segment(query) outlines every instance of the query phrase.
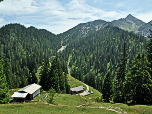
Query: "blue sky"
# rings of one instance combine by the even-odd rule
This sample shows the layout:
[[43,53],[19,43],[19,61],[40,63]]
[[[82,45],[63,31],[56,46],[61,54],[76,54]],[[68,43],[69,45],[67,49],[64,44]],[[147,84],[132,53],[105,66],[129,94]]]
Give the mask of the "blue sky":
[[58,34],[64,32],[80,23],[83,23],[100,19],[102,20],[109,21],[116,20],[121,18],[125,18],[128,14],[131,14],[137,18],[147,23],[148,22],[152,20],[152,0],[5,0],[1,2],[0,3],[0,27],[4,26],[6,24],[15,23],[19,23],[26,26],[26,27],[33,26],[40,29],[45,29],[55,34]]

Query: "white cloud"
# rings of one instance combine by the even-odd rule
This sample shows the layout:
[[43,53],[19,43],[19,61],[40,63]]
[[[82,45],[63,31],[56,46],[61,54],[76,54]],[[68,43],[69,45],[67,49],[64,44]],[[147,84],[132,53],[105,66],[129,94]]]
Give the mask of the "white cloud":
[[27,28],[31,26],[35,26],[33,24],[29,24],[21,23],[20,24],[25,26]]
[[3,15],[12,15],[14,14],[19,15],[17,14],[21,15],[28,14],[33,14],[37,12],[37,7],[35,6],[30,5],[35,1],[31,0],[5,0],[1,3],[0,4],[0,14]]
[[[110,10],[112,9],[103,10],[101,6],[101,8],[92,6],[91,3],[89,6],[87,0],[72,0],[68,3],[66,4],[62,4],[62,0],[61,2],[56,0],[4,0],[4,1],[0,3],[0,14],[1,18],[0,19],[0,23],[8,24],[9,23],[20,23],[26,26],[26,27],[33,26],[34,26],[41,29],[46,29],[56,34],[66,31],[71,28],[79,24],[80,23],[97,20],[97,19],[101,19],[106,21],[110,21],[122,18],[124,18],[129,14],[131,14],[142,20],[146,22],[150,21],[151,18],[152,20],[152,11],[147,13],[139,13],[141,14],[132,11],[132,12],[117,10]],[[116,2],[118,3],[114,3],[114,6],[122,8],[123,6],[124,8],[124,2]],[[103,0],[99,1],[95,0],[90,2],[96,2],[101,3],[101,2],[108,5],[111,2],[103,2]]]
[[137,16],[136,17],[141,20],[142,20],[147,23],[151,21],[152,19],[152,11],[144,13],[140,13],[136,14]]

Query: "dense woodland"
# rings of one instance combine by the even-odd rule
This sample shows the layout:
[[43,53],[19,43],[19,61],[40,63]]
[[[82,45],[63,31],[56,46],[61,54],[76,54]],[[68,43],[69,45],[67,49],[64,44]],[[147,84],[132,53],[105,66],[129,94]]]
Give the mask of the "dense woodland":
[[[101,91],[102,87],[102,80],[109,69],[112,73],[112,75],[114,79],[115,75],[117,69],[120,62],[120,57],[118,56],[122,53],[121,48],[123,48],[124,42],[126,42],[126,48],[128,48],[127,52],[128,54],[127,61],[130,65],[131,64],[131,60],[133,60],[135,56],[138,52],[143,52],[144,50],[144,44],[146,44],[146,40],[143,36],[134,34],[133,32],[128,32],[123,30],[116,27],[107,26],[106,28],[100,30],[95,33],[78,40],[77,42],[72,43],[66,47],[66,48],[63,52],[59,54],[59,57],[61,61],[65,62],[65,60],[68,61],[70,55],[72,56],[70,60],[69,66],[71,67],[71,75],[76,78],[83,81],[88,84],[96,88],[100,91]],[[97,83],[94,85],[90,84],[92,83]],[[92,79],[94,78],[95,80]]]
[[[64,60],[68,61],[68,57],[72,55],[69,65],[71,68],[71,75],[76,78],[99,90],[102,94],[104,101],[109,102],[110,99],[116,102],[126,102],[130,100],[134,103],[144,103],[142,104],[152,103],[152,82],[151,71],[152,65],[151,67],[152,60],[151,62],[152,55],[151,57],[152,47],[151,49],[152,43],[151,45],[152,40],[147,41],[143,36],[135,34],[132,32],[128,32],[115,27],[108,26],[103,29],[82,39],[77,40],[77,42],[72,43],[61,53],[59,55],[60,60]],[[151,36],[148,37],[151,38]]]
[[53,89],[57,92],[65,93],[69,93],[70,91],[70,86],[68,84],[67,79],[67,75],[66,71],[64,74],[62,68],[61,69],[61,65],[58,59],[59,58],[55,58],[52,62],[50,67],[50,63],[49,60],[44,61],[41,69],[40,76],[40,80],[39,84],[43,86],[41,87],[45,90]]
[[[0,29],[0,69],[1,73],[0,78],[0,87],[3,89],[0,89],[0,103],[8,103],[8,95],[7,91],[11,88],[23,87],[29,84],[34,83],[38,83],[37,78],[35,74],[39,66],[41,66],[40,73],[40,80],[39,84],[42,85],[43,89],[48,91],[50,89],[54,90],[61,93],[69,93],[70,88],[67,82],[67,66],[71,67],[71,75],[76,78],[99,90],[102,94],[103,101],[108,102],[111,100],[114,102],[126,102],[132,100],[133,103],[137,103],[148,104],[152,103],[152,60],[152,33],[149,37],[150,39],[148,42],[143,36],[135,34],[132,32],[128,32],[117,27],[108,26],[92,34],[86,36],[82,38],[77,38],[76,40],[68,42],[69,43],[64,51],[57,53],[57,51],[61,45],[62,35],[55,35],[45,30],[40,30],[33,27],[26,28],[19,24],[10,24],[5,26]],[[71,39],[75,38],[71,36]]]
[[22,87],[26,86],[27,84],[36,83],[37,83],[37,80],[35,80],[35,72],[36,74],[38,68],[42,63],[43,59],[49,59],[52,55],[56,55],[56,51],[60,48],[60,42],[61,40],[55,35],[45,30],[39,30],[33,27],[26,28],[22,25],[18,24],[11,24],[3,26],[0,30],[0,55],[8,62],[8,66],[10,70],[6,75],[8,82],[9,88],[13,88]]

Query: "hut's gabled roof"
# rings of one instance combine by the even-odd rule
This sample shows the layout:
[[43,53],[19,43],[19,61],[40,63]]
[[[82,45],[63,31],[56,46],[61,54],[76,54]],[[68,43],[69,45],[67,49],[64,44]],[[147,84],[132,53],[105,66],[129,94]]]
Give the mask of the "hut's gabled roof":
[[26,93],[32,94],[36,91],[41,88],[41,86],[34,83],[34,84],[29,85],[17,91],[19,92],[23,91],[24,92],[28,92]]
[[28,93],[26,93],[14,92],[14,94],[10,97],[17,98],[25,98],[26,97]]
[[85,87],[83,86],[77,86],[79,87],[71,88],[69,89],[72,91],[79,91],[84,90]]

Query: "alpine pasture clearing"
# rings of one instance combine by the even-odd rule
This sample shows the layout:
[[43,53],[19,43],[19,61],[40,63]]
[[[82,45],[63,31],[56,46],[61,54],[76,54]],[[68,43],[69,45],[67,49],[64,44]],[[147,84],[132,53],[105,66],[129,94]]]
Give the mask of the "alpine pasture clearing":
[[[112,103],[95,102],[96,97],[100,98],[102,94],[100,92],[89,86],[89,90],[93,91],[95,93],[87,96],[74,95],[68,94],[62,94],[56,93],[54,97],[53,104],[51,104],[47,103],[47,102],[49,98],[45,98],[40,102],[36,102],[39,98],[45,94],[45,91],[38,97],[34,100],[34,102],[25,103],[17,104],[0,104],[0,114],[17,114],[15,113],[22,114],[33,114],[37,113],[44,114],[69,114],[73,113],[78,114],[76,113],[95,114],[105,114],[103,113],[112,114],[119,114],[117,113],[126,114],[151,114],[152,110],[152,105],[132,105],[128,106],[127,104],[120,103],[110,104]],[[68,75],[68,81],[70,85],[70,87],[80,86],[83,85],[84,87],[83,83]],[[10,96],[13,92],[14,92],[20,88],[16,89],[13,89],[9,91]]]

